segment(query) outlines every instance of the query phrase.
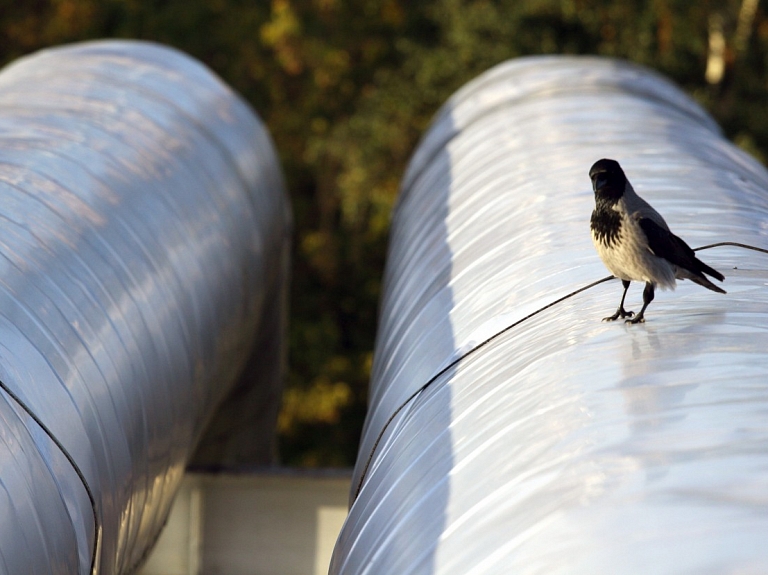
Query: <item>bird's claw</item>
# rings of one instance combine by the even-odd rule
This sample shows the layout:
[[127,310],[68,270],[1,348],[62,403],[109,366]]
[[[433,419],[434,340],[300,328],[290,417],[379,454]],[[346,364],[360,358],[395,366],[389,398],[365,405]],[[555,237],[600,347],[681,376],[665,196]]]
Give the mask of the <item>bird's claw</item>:
[[630,324],[645,323],[645,318],[641,315],[631,319],[629,319],[625,320],[625,324]]
[[[631,318],[635,315],[633,311],[627,311],[623,309],[618,309],[616,313],[611,316],[606,317],[602,319],[603,322],[607,322],[614,321],[620,317],[623,319],[627,317]],[[626,320],[629,321],[631,320]]]

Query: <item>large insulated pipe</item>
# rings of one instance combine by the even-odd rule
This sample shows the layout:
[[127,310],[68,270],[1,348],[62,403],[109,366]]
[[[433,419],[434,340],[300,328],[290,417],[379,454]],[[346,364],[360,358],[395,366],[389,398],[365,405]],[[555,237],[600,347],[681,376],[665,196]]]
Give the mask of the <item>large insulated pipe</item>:
[[199,63],[175,50],[139,42],[97,42],[45,51],[15,62],[0,73],[0,444],[0,573],[115,574],[134,571],[159,533],[186,465],[206,423],[233,385],[256,342],[280,337],[285,276],[290,216],[277,159],[266,129],[242,99]]
[[[577,291],[608,275],[590,240],[589,221],[594,204],[588,170],[600,157],[618,159],[636,190],[662,213],[673,230],[693,247],[726,241],[768,247],[768,172],[756,161],[725,140],[712,119],[671,83],[644,68],[597,58],[537,57],[503,63],[467,85],[447,102],[411,159],[394,216],[371,385],[370,406],[353,482],[351,511],[335,549],[331,574],[688,573],[754,573],[768,571],[768,392],[768,255],[731,245],[703,250],[699,256],[726,275],[724,296],[684,281],[675,292],[658,292],[643,325],[600,322],[617,308],[622,289],[617,279]],[[642,286],[634,283],[628,295],[628,309],[639,310]]]

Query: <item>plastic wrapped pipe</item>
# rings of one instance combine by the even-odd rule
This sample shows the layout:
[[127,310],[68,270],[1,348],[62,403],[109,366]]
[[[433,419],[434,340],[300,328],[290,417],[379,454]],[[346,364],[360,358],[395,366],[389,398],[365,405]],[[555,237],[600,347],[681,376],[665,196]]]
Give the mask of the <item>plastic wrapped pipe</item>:
[[[664,215],[673,230],[694,247],[725,241],[768,247],[768,172],[725,139],[711,118],[677,88],[647,69],[598,58],[537,57],[503,63],[467,85],[447,102],[411,159],[394,216],[372,378],[370,406],[353,481],[351,511],[335,548],[330,574],[689,573],[756,573],[768,570],[768,255],[732,246],[707,249],[699,257],[726,275],[724,296],[683,281],[674,292],[658,292],[643,325],[602,322],[618,305],[622,288],[617,279],[573,293],[608,274],[592,246],[588,223],[594,202],[587,170],[600,157],[618,159],[636,190]],[[628,295],[628,309],[639,308],[642,286],[634,283]]]
[[184,469],[207,421],[233,384],[256,342],[279,336],[282,317],[273,310],[280,307],[284,291],[290,216],[278,164],[268,133],[248,106],[204,66],[175,50],[139,42],[98,42],[45,51],[12,64],[0,73],[0,382],[0,573],[114,574],[134,571],[159,533]]

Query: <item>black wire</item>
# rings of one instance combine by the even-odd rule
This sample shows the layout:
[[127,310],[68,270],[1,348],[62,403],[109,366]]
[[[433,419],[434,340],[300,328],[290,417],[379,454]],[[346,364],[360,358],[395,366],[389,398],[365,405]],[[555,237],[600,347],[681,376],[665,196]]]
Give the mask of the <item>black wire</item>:
[[719,242],[710,244],[693,249],[697,251],[709,249],[715,247],[729,246],[742,248],[768,254],[768,249],[761,248],[754,246],[749,245],[736,242]]
[[[591,283],[555,300],[511,324],[488,338],[452,361],[407,398],[393,413],[385,423],[372,447],[362,472],[354,495],[353,502],[356,500],[361,490],[377,448],[390,424],[406,405],[449,370],[469,356],[503,334],[540,313],[584,291],[615,278],[615,276],[611,275]],[[768,254],[768,249],[735,242],[718,242],[695,248],[694,251],[700,251],[716,247],[729,246],[738,247]]]
[[65,447],[52,432],[24,401],[7,386],[4,382],[0,380],[0,388],[20,406],[35,422],[46,434],[66,458],[82,483],[89,499],[92,510],[94,525],[94,538],[90,569],[91,575],[96,575],[96,567],[97,555],[101,533],[101,523],[98,515],[95,496],[86,478],[77,463]]
[[591,283],[555,300],[511,324],[500,331],[489,337],[457,358],[452,361],[412,394],[397,408],[384,425],[371,450],[369,457],[368,457],[355,493],[354,499],[357,499],[368,471],[371,462],[378,446],[387,428],[393,420],[407,404],[449,370],[454,367],[468,356],[474,353],[498,337],[527,320],[569,298],[598,285],[615,278],[611,275]]

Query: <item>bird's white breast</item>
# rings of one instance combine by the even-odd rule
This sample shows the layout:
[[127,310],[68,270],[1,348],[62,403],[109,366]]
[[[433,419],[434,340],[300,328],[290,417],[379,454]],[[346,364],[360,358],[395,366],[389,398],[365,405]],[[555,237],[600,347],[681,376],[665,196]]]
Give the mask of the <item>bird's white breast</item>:
[[609,245],[597,239],[593,232],[592,236],[593,242],[600,257],[610,272],[615,276],[623,280],[649,282],[655,284],[662,289],[674,289],[676,284],[675,279],[675,267],[664,259],[656,256],[649,248],[647,239],[638,222],[641,217],[648,217],[639,211],[627,212],[627,207],[622,198],[612,209],[618,212],[621,218],[621,227],[618,239]]

